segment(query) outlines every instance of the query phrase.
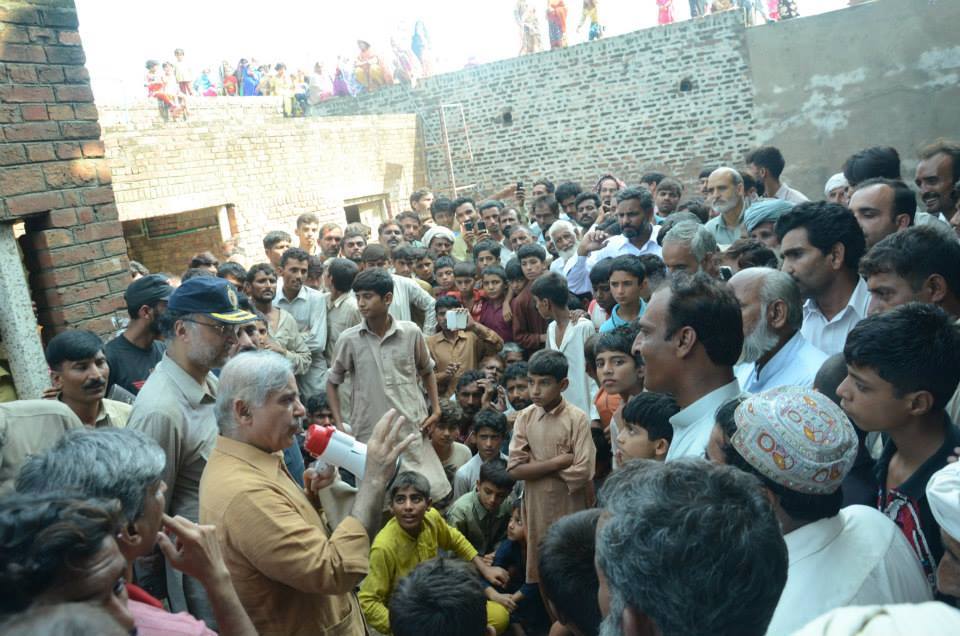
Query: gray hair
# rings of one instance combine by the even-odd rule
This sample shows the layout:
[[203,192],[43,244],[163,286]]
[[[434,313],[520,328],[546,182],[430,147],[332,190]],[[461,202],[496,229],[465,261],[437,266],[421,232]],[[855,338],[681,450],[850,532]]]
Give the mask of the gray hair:
[[761,315],[765,316],[768,306],[777,300],[783,300],[787,308],[787,326],[794,330],[800,330],[803,320],[803,303],[800,291],[796,281],[788,274],[780,270],[765,267],[763,268],[752,268],[762,275],[763,279],[759,294],[761,306]]
[[20,470],[16,480],[16,490],[21,493],[43,493],[55,490],[77,492],[81,497],[115,499],[120,501],[123,514],[128,522],[135,522],[143,513],[147,488],[161,480],[166,462],[166,455],[156,441],[139,431],[131,429],[104,428],[72,430],[68,432],[52,447],[44,453],[30,457]]
[[576,237],[578,237],[576,227],[570,222],[562,219],[554,222],[550,227],[547,233],[552,240],[555,234],[565,230],[571,232]]
[[718,252],[719,248],[715,237],[704,225],[691,221],[683,221],[673,226],[663,240],[663,245],[680,243],[689,245],[691,253],[699,264],[709,254]]
[[[612,608],[601,633],[609,633],[625,606],[650,616],[664,636],[695,635],[764,635],[787,578],[788,558],[779,523],[756,478],[732,467],[709,463],[699,459],[684,459],[668,463],[644,460],[630,462],[610,476],[599,494],[608,519],[599,531],[596,543],[597,564],[607,578]],[[690,612],[689,599],[699,599],[698,611]]]
[[233,412],[233,406],[236,401],[242,401],[252,407],[262,406],[270,394],[286,387],[293,370],[292,363],[278,353],[267,351],[241,353],[232,358],[221,370],[215,412],[218,426],[222,435],[229,436],[235,433],[236,427]]

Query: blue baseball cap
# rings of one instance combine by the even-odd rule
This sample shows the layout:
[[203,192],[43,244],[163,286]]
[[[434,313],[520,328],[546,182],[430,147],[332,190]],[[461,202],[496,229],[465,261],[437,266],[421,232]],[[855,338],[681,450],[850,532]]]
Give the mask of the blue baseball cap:
[[181,313],[204,314],[219,322],[231,324],[242,324],[256,321],[255,315],[238,307],[238,294],[234,286],[225,279],[211,276],[198,276],[183,282],[168,299],[168,310]]

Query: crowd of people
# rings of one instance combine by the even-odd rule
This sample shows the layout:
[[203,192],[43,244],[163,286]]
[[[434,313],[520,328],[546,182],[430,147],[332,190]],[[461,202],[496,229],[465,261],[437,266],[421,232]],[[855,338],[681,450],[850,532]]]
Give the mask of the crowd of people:
[[[960,144],[940,139],[920,150],[912,187],[903,180],[898,151],[878,145],[855,152],[812,199],[782,181],[785,159],[775,146],[756,147],[739,166],[706,166],[693,193],[677,178],[651,172],[632,185],[606,174],[585,189],[572,181],[518,183],[483,201],[419,190],[410,197],[410,209],[371,228],[300,215],[293,232],[275,229],[263,235],[263,257],[244,264],[201,252],[176,278],[132,264],[125,329],[106,343],[92,331],[64,330],[45,345],[52,383],[45,399],[0,403],[0,608],[6,633],[60,633],[52,625],[93,625],[85,633],[367,634],[479,636],[488,633],[573,635],[956,634],[960,628],[960,429],[956,425],[960,403]],[[349,435],[363,469],[318,461],[312,434]]]

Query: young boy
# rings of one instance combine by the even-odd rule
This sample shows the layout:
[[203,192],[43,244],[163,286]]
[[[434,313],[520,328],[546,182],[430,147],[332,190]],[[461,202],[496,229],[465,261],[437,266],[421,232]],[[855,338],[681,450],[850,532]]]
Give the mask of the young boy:
[[589,507],[593,498],[592,483],[595,461],[595,450],[586,413],[564,400],[562,393],[567,387],[568,363],[561,352],[548,350],[536,352],[529,361],[530,395],[534,406],[523,411],[517,417],[509,450],[508,471],[513,478],[525,481],[524,500],[522,508],[523,522],[528,534],[527,583],[539,583],[538,546],[548,527],[556,520],[566,515]]
[[865,318],[848,334],[843,352],[847,366],[847,376],[836,390],[843,409],[863,431],[882,431],[889,437],[876,468],[879,485],[877,507],[897,523],[911,543],[931,584],[935,583],[934,572],[944,552],[940,528],[932,514],[925,492],[927,482],[934,473],[945,465],[954,448],[960,445],[960,432],[944,410],[960,380],[960,334],[952,317],[933,305],[910,303],[884,313]]
[[511,304],[512,326],[515,341],[522,346],[528,355],[543,347],[546,340],[546,334],[547,322],[536,309],[536,305],[530,289],[532,282],[541,276],[546,268],[546,253],[543,247],[532,244],[523,246],[517,251],[517,255],[525,281],[523,288],[515,294]]
[[642,298],[645,291],[645,270],[638,256],[632,255],[625,255],[614,258],[610,266],[610,275],[609,282],[611,293],[617,304],[612,309],[610,318],[600,328],[600,332],[605,333],[621,326],[626,325],[643,315],[646,305]]
[[476,266],[476,273],[479,277],[486,268],[498,265],[500,265],[501,245],[494,240],[486,239],[478,242],[473,249],[473,256]]
[[[337,341],[333,364],[327,377],[327,399],[336,423],[343,423],[337,387],[351,377],[351,433],[360,441],[365,443],[382,414],[393,408],[405,419],[403,426],[410,431],[429,430],[441,415],[434,364],[421,329],[414,323],[395,319],[388,313],[393,297],[393,278],[385,269],[375,268],[360,272],[353,281],[352,287],[362,319],[361,323],[344,331]],[[442,499],[450,492],[450,486],[435,453],[425,451],[423,438],[418,437],[402,456],[406,468],[418,471],[425,475],[438,499]],[[418,376],[429,398],[429,411],[417,380]]]
[[490,266],[482,270],[481,278],[484,295],[479,300],[479,309],[474,318],[480,323],[493,330],[506,342],[513,342],[512,322],[504,318],[505,301],[508,291],[507,275],[504,269],[498,266]]
[[424,282],[428,283],[433,287],[437,287],[434,275],[434,267],[435,255],[430,251],[423,248],[415,248],[414,257],[415,257],[414,272],[417,279]]
[[549,528],[542,543],[539,557],[545,603],[550,606],[552,615],[575,636],[597,635],[602,618],[596,592],[599,584],[595,566],[595,538],[598,521],[602,513],[600,509],[594,508],[577,512],[560,519]]
[[[598,381],[605,394],[615,398],[615,407],[608,420],[604,423],[610,440],[616,441],[622,428],[622,408],[633,396],[642,392],[644,387],[644,363],[641,355],[632,353],[632,346],[637,334],[637,330],[625,325],[609,333],[600,334],[594,345],[593,354]],[[612,458],[612,468],[618,468],[620,463],[615,453]]]
[[402,277],[412,279],[426,291],[432,294],[432,285],[413,276],[418,254],[423,249],[407,245],[400,245],[390,250],[390,261],[395,274]]
[[442,634],[446,636],[488,636],[486,597],[485,588],[477,578],[471,566],[461,561],[444,557],[440,557],[420,564],[399,582],[392,595],[389,606],[390,626],[394,636],[422,636],[426,634]]
[[454,479],[454,498],[458,499],[473,489],[479,477],[481,468],[484,463],[494,458],[508,459],[501,451],[501,447],[506,436],[506,417],[502,414],[491,409],[482,409],[475,415],[471,430],[477,447],[477,454],[457,470]]
[[[547,350],[556,350],[561,352],[567,360],[570,380],[563,394],[564,399],[588,414],[594,412],[593,401],[597,391],[596,383],[587,375],[584,342],[596,332],[591,320],[583,317],[574,322],[570,321],[570,312],[567,308],[569,292],[566,280],[563,275],[555,272],[548,272],[533,282],[530,291],[535,299],[537,311],[544,320],[548,321],[546,346]],[[592,419],[599,419],[597,414]]]
[[474,264],[470,262],[459,262],[454,265],[454,286],[464,307],[468,309],[475,320],[479,318],[479,301],[483,298],[484,294],[483,289],[476,289],[476,268]]
[[450,400],[441,400],[441,416],[430,432],[430,439],[434,450],[443,466],[446,475],[452,486],[454,476],[459,468],[468,462],[471,458],[471,452],[467,446],[457,441],[464,416],[462,409],[454,402]]
[[455,287],[454,268],[456,262],[451,256],[443,256],[436,259],[434,265],[434,278],[436,283],[434,291],[436,296],[447,295],[460,296]]
[[621,426],[616,437],[615,468],[632,459],[653,459],[659,461],[664,461],[673,436],[673,429],[670,419],[679,412],[679,408],[672,396],[656,393],[642,392],[631,397],[618,415]]
[[[493,584],[504,584],[508,578],[507,572],[501,568],[487,565],[461,533],[447,524],[438,511],[431,509],[430,488],[428,481],[416,472],[406,471],[399,474],[390,489],[390,507],[393,517],[375,537],[371,549],[368,574],[361,584],[359,595],[360,606],[369,625],[382,634],[391,634],[388,605],[398,582],[420,563],[438,556],[439,549],[456,554],[463,561],[472,562],[483,578]],[[498,633],[505,631],[509,620],[506,608],[494,602],[487,602],[488,625],[495,627]]]
[[508,584],[496,588],[489,586],[486,591],[488,599],[511,608],[510,619],[511,624],[518,624],[526,633],[543,634],[549,631],[550,622],[543,605],[537,585],[525,583],[528,541],[521,513],[521,499],[516,499],[512,501],[511,514],[506,533],[506,539],[500,543],[494,556],[493,565],[503,568],[509,573],[510,578]]
[[[480,360],[485,356],[498,352],[503,344],[501,338],[492,330],[477,322],[463,306],[460,300],[451,296],[441,296],[435,302],[437,321],[440,332],[427,338],[427,346],[438,368],[437,379],[439,393],[441,398],[447,398],[452,394],[458,380],[465,371],[478,368]],[[465,329],[450,329],[447,320],[448,311],[464,316],[467,325]]]
[[616,303],[610,291],[609,279],[610,275],[610,266],[613,260],[612,258],[603,258],[590,270],[589,277],[593,293],[593,299],[588,306],[588,314],[598,330],[610,317],[610,313]]
[[456,499],[446,513],[447,523],[461,532],[486,561],[492,563],[496,546],[504,538],[511,514],[511,503],[508,499],[515,483],[506,470],[506,461],[499,457],[495,457],[481,464],[479,477],[475,484],[475,489]]

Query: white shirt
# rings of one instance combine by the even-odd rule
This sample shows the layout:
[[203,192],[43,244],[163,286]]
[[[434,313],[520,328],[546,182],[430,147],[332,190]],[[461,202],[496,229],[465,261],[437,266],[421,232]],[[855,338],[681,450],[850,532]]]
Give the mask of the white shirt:
[[[459,468],[455,473],[453,486],[454,492],[453,499],[454,501],[464,494],[470,492],[474,489],[479,478],[481,466],[483,462],[478,454],[474,454],[472,458]],[[499,455],[504,461],[508,461],[508,456],[502,453]]]
[[327,364],[324,354],[327,340],[327,295],[304,285],[292,300],[288,300],[281,289],[273,301],[273,305],[287,311],[294,317],[311,353],[311,366],[305,373],[297,377],[298,384],[302,394],[309,396],[325,391],[325,376]]
[[716,411],[726,402],[735,398],[741,394],[739,383],[736,379],[706,394],[670,418],[670,422],[674,429],[673,438],[665,459],[669,461],[685,457],[703,458],[715,420]]
[[651,254],[662,257],[662,249],[656,240],[660,230],[660,226],[654,225],[649,240],[638,248],[622,235],[613,236],[607,240],[604,247],[586,256],[573,256],[565,266],[568,283],[568,287],[572,290],[576,289],[591,290],[589,271],[601,260],[628,254],[636,255]]
[[771,636],[791,634],[819,616],[835,608],[847,606],[919,603],[932,600],[932,593],[917,559],[903,534],[893,522],[877,510],[866,506],[852,505],[841,510],[837,516],[820,520],[797,529],[784,536],[789,556],[788,578],[767,632]]
[[411,314],[411,306],[416,307],[425,313],[424,322],[422,331],[426,335],[433,335],[436,331],[435,299],[411,279],[395,275],[391,275],[394,284],[393,299],[389,307],[388,313],[396,320],[412,321]]
[[774,198],[797,204],[809,201],[809,199],[803,194],[797,190],[791,188],[785,184],[782,184],[774,196]]
[[557,324],[554,320],[548,324],[546,349],[551,350],[557,350],[563,353],[568,362],[568,388],[562,392],[563,398],[587,414],[591,420],[599,418],[594,402],[598,389],[597,385],[586,372],[586,361],[584,347],[586,340],[597,333],[591,321],[586,318],[582,318],[575,323],[570,323],[564,332],[562,341],[558,347],[556,341]]
[[842,352],[848,334],[859,321],[866,317],[870,301],[870,295],[865,281],[861,277],[847,304],[838,314],[828,321],[813,299],[806,300],[803,307],[803,323],[800,331],[810,343],[825,353],[831,355]]
[[592,290],[588,276],[580,276],[573,280],[570,279],[570,273],[576,265],[579,257],[583,259],[575,253],[565,260],[560,255],[552,261],[550,267],[550,271],[558,273],[562,275],[568,279],[568,288],[570,292],[576,295],[589,294]]
[[797,332],[757,373],[757,362],[741,365],[735,369],[741,388],[745,393],[758,393],[781,386],[797,386],[805,388],[812,388],[814,379],[822,364],[829,356],[806,341],[801,333]]

